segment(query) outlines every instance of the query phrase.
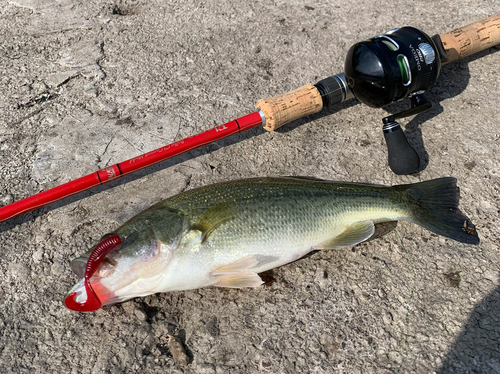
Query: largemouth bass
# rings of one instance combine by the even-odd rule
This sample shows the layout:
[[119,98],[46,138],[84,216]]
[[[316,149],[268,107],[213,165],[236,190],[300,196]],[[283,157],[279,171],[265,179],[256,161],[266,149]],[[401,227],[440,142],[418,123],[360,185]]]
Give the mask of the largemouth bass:
[[[92,250],[72,261],[72,268],[81,279],[67,295],[66,304],[70,309],[86,311],[98,309],[102,305],[107,305],[154,293],[192,289],[210,286],[239,288],[259,286],[263,283],[258,273],[292,262],[313,250],[324,249],[336,249],[355,245],[370,238],[374,232],[374,223],[402,220],[413,222],[437,234],[468,244],[479,244],[479,239],[475,227],[465,215],[458,210],[459,196],[455,178],[444,178],[412,184],[389,187],[365,184],[343,183],[290,177],[286,178],[258,178],[222,183],[191,190],[169,198],[140,213],[121,226]],[[103,245],[108,245],[106,240],[113,241],[113,247],[94,271],[90,262],[101,255],[94,252],[102,250]],[[93,297],[96,301],[95,305],[87,305]]]

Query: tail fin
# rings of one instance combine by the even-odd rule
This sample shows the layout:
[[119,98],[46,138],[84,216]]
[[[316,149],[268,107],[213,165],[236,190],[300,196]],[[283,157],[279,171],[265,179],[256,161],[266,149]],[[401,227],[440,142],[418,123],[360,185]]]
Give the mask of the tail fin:
[[459,199],[459,190],[456,184],[456,178],[448,177],[407,185],[395,186],[395,188],[403,191],[409,201],[411,214],[409,220],[437,234],[468,244],[478,244],[480,241],[475,227],[468,218],[458,209]]

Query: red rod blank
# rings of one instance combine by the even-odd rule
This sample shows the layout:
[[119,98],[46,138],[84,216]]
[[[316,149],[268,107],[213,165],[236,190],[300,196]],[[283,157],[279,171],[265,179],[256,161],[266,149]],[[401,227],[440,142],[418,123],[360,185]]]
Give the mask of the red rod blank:
[[262,118],[259,112],[255,112],[226,123],[215,127],[202,133],[178,141],[117,164],[107,167],[96,172],[26,198],[0,208],[0,222],[41,207],[83,191],[119,178],[125,175],[183,153],[213,142],[239,132],[258,126],[262,124]]

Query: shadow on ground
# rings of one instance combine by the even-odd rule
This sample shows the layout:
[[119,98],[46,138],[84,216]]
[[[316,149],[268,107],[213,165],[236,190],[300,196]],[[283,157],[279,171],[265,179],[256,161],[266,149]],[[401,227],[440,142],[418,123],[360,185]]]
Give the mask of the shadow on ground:
[[500,286],[498,286],[495,290],[488,295],[476,306],[458,338],[445,358],[442,367],[436,372],[440,374],[481,373],[487,373],[491,374],[500,373]]

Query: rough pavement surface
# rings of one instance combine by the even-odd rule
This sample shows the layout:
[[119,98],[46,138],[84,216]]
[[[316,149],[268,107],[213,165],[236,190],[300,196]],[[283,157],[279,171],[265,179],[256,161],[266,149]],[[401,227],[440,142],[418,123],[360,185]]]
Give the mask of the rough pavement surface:
[[[388,169],[380,119],[388,112],[348,102],[324,113],[293,122],[272,134],[258,128],[170,160],[107,186],[87,192],[0,225],[0,373],[334,373],[500,373],[499,212],[500,208],[499,47],[444,67],[436,85],[427,93],[434,106],[430,112],[402,121],[411,142],[425,159],[423,171],[413,176],[397,176]],[[85,1],[4,0],[0,5],[0,102],[1,204],[9,203],[252,112],[257,99],[273,96],[343,71],[344,59],[350,45],[399,26],[412,25],[432,35],[445,32],[500,12],[500,3],[493,1],[424,1],[374,2],[370,0],[270,1]],[[151,204],[187,189],[241,177],[299,175],[335,180],[391,184],[409,183],[444,176],[455,176],[461,189],[461,208],[477,226],[482,244],[470,247],[438,236],[407,222],[387,226],[377,238],[345,250],[320,252],[272,271],[273,284],[255,289],[234,290],[211,288],[150,296],[85,314],[66,310],[62,300],[77,278],[70,270],[69,261],[90,248],[99,238]],[[183,344],[190,363],[186,366],[172,354],[172,336]],[[390,107],[394,111],[406,107],[407,103]]]

